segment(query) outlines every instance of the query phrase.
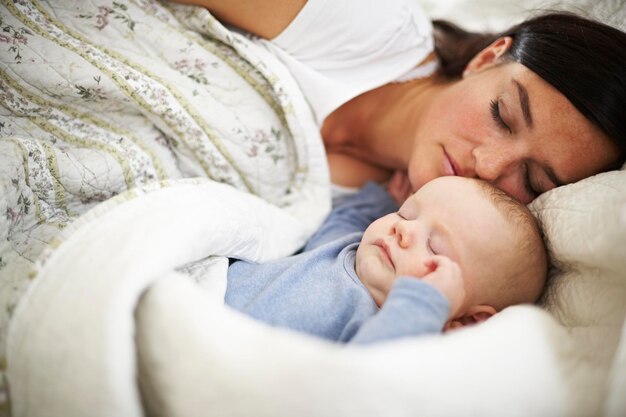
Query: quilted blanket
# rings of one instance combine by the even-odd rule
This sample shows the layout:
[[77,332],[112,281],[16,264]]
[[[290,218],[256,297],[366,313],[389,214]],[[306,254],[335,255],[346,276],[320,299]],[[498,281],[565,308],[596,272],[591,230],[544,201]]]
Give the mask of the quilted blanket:
[[[81,2],[57,1],[3,1],[0,10],[0,231],[0,363],[5,364],[7,326],[18,301],[39,274],[34,262],[42,258],[44,249],[59,246],[61,232],[90,210],[119,193],[124,200],[140,194],[145,185],[152,189],[172,186],[183,178],[203,178],[228,185],[242,195],[251,194],[300,219],[292,225],[300,240],[286,241],[278,247],[283,255],[296,249],[324,216],[329,207],[327,168],[319,134],[298,87],[280,65],[247,39],[223,28],[210,14],[199,9],[146,0]],[[132,238],[133,225],[113,238],[119,242]],[[181,206],[166,213],[171,220],[188,214]],[[225,188],[219,188],[213,199],[220,201]],[[81,256],[78,252],[68,259],[75,260]],[[167,227],[167,218],[158,227]],[[213,217],[211,209],[204,216]]]

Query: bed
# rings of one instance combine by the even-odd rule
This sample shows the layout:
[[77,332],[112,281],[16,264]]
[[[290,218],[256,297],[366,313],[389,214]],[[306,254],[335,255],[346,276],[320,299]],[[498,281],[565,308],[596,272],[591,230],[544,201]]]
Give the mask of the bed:
[[[205,10],[149,0],[79,2],[58,0],[2,2],[0,13],[0,178],[2,213],[0,217],[0,350],[2,370],[2,414],[18,416],[396,416],[422,415],[553,416],[624,416],[626,407],[626,170],[604,173],[544,194],[530,206],[543,225],[553,265],[549,287],[539,305],[511,306],[483,324],[439,336],[410,339],[366,347],[340,346],[257,322],[222,305],[228,256],[263,262],[297,250],[327,214],[331,204],[328,170],[319,133],[298,87],[282,65],[246,35],[225,28]],[[475,29],[503,27],[543,4],[484,0],[439,2],[423,1],[432,17],[447,17]],[[584,11],[625,29],[626,11],[621,0],[581,1],[548,5]]]

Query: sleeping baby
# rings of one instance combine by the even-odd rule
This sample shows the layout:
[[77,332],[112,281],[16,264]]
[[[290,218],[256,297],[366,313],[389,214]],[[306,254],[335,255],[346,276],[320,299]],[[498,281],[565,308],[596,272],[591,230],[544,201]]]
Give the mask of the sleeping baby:
[[541,294],[547,276],[547,255],[538,225],[527,208],[503,192],[480,180],[451,176],[438,178],[426,184],[406,200],[399,209],[388,191],[372,182],[338,205],[299,254],[263,264],[234,261],[229,268],[225,300],[228,305],[266,323],[312,334],[334,341],[364,344],[443,331],[483,321],[509,305],[535,302]]

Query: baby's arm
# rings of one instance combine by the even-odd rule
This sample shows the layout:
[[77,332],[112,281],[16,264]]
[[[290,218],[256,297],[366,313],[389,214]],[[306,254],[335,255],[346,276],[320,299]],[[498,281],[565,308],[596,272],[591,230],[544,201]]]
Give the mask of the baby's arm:
[[355,194],[344,199],[334,208],[325,220],[318,231],[310,238],[305,247],[304,252],[310,250],[323,244],[355,232],[364,232],[371,222],[398,209],[392,198],[384,188],[374,183],[368,183]]
[[349,343],[362,344],[368,344],[406,337],[438,333],[442,331],[448,318],[449,306],[447,301],[440,292],[431,285],[413,277],[398,277],[380,311],[368,320],[363,323]]
[[460,309],[465,297],[465,292],[459,266],[447,257],[441,256],[434,256],[425,263],[429,271],[423,278],[409,277],[398,277],[380,311],[361,326],[349,343],[366,344],[399,338],[442,332],[447,321],[454,318]]

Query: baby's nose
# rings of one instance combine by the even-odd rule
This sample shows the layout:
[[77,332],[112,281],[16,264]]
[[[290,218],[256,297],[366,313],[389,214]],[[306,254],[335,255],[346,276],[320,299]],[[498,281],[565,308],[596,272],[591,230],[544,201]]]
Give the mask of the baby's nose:
[[402,227],[398,227],[397,230],[398,244],[401,248],[405,249],[409,247],[410,247],[411,241],[411,236],[407,229]]

